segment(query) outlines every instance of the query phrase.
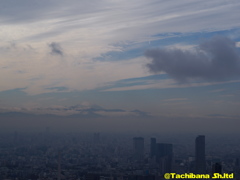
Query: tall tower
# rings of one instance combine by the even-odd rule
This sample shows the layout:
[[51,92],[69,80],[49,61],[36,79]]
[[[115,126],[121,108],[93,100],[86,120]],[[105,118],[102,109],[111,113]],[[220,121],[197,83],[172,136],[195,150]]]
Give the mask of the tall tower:
[[133,144],[134,156],[135,160],[140,161],[142,161],[144,158],[144,138],[140,137],[137,137],[133,138]]
[[152,157],[156,156],[156,138],[151,138],[151,142],[150,151],[150,156]]
[[173,148],[172,144],[162,143],[157,143],[156,146],[156,159],[158,164],[159,164],[161,174],[162,173],[171,173],[172,168],[173,152]]
[[206,169],[205,152],[205,137],[204,135],[200,135],[196,138],[195,143],[195,167],[196,173],[206,173]]

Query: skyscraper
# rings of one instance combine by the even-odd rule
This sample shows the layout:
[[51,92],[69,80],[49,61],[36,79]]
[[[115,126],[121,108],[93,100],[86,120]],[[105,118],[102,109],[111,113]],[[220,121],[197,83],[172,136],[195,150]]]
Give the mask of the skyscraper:
[[150,153],[151,158],[152,157],[156,156],[156,138],[151,138],[151,142]]
[[135,137],[134,139],[133,137],[133,142],[134,158],[135,160],[140,161],[144,159],[144,138],[140,137]]
[[161,174],[162,173],[171,173],[172,167],[173,151],[173,149],[172,144],[161,143],[157,143],[156,146],[156,159],[158,164],[159,164]]
[[205,136],[203,135],[201,135],[197,137],[195,141],[195,167],[196,173],[206,173],[206,169],[205,152]]
[[220,163],[214,163],[212,166],[212,173],[220,173],[221,175],[222,171],[222,167]]

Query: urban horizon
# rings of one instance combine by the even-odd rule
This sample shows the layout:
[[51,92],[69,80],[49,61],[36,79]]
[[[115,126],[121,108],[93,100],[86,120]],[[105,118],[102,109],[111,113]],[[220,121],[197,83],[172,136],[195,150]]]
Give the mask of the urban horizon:
[[[240,0],[194,0],[174,0],[170,1],[158,0],[123,0],[119,1],[103,0],[0,0],[0,180],[160,180],[164,179],[193,178],[194,173],[201,174],[206,178],[225,178],[240,179],[240,110]],[[212,173],[222,173],[221,177],[217,175],[213,177]]]

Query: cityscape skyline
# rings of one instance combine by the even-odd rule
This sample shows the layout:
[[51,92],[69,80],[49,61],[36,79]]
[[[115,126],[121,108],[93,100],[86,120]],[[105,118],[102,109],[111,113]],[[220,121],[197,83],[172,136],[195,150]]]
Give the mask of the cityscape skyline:
[[234,177],[233,180],[240,180],[240,44],[240,0],[170,0],[119,0],[0,0],[0,180],[153,180],[172,179],[178,179],[182,173],[186,179],[195,174],[208,178],[214,179],[214,173],[227,173],[225,177]]
[[[164,179],[164,174],[168,172],[179,174],[185,174],[202,173],[210,177],[215,173],[223,173],[234,174],[235,179],[240,178],[239,169],[239,140],[231,136],[208,136],[206,146],[206,154],[201,153],[203,148],[205,152],[205,142],[204,135],[198,136],[180,136],[156,134],[156,155],[151,156],[151,149],[152,139],[150,134],[146,134],[141,137],[135,137],[131,134],[87,133],[55,133],[50,131],[46,131],[42,134],[36,133],[0,133],[0,151],[2,155],[0,158],[0,178],[5,179],[13,179],[18,178],[19,180],[30,179],[34,180],[41,179],[45,180],[60,179],[90,179],[94,178],[96,180],[114,178],[121,178],[125,180],[140,179],[155,180]],[[206,164],[204,168],[206,172],[196,172],[196,168],[200,167],[197,160],[201,156],[204,160]],[[197,152],[196,155],[193,151],[200,151],[200,156]],[[96,142],[96,134],[100,138]]]

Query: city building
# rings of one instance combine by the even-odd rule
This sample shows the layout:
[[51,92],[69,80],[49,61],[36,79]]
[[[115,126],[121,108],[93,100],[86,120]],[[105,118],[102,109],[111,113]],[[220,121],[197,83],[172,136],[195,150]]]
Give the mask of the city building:
[[161,143],[157,143],[156,146],[156,158],[158,165],[159,163],[160,173],[171,173],[172,168],[173,152],[173,148],[172,144]]
[[212,166],[212,173],[220,173],[221,175],[222,171],[222,167],[220,163],[214,163]]
[[134,155],[134,159],[138,161],[142,161],[144,158],[144,138],[140,137],[137,137],[133,138],[133,145]]
[[199,135],[195,140],[195,169],[196,173],[206,173],[206,168],[205,151],[205,136],[203,135]]
[[156,155],[156,138],[151,138],[151,142],[150,151],[150,155],[151,157],[155,157]]

